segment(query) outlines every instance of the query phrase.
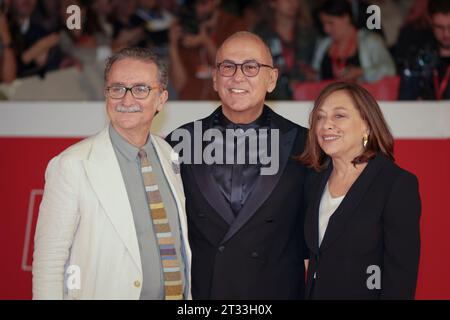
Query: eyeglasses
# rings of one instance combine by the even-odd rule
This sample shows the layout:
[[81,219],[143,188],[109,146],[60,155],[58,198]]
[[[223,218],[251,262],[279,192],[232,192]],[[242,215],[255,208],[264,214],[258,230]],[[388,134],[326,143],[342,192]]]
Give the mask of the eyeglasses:
[[241,70],[244,75],[248,77],[252,77],[257,76],[259,72],[261,67],[267,67],[271,69],[275,69],[272,66],[264,64],[259,63],[255,61],[248,61],[241,64],[237,64],[233,62],[226,60],[217,64],[217,67],[221,76],[226,77],[231,77],[235,75],[238,66],[240,66]]
[[114,85],[106,88],[107,96],[113,99],[120,99],[124,97],[128,91],[130,91],[133,97],[137,99],[143,99],[147,98],[151,90],[159,89],[159,87],[152,87],[145,85],[135,85],[131,87],[127,87],[118,85]]

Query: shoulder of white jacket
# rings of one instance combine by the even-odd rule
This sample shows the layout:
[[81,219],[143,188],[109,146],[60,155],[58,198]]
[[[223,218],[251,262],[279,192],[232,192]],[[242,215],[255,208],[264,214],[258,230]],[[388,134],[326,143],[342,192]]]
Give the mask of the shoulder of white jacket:
[[151,135],[153,141],[156,147],[157,151],[160,156],[161,161],[166,163],[167,165],[171,165],[174,174],[178,174],[180,173],[179,162],[179,155],[175,152],[167,141],[161,137],[155,135]]
[[376,41],[383,41],[383,38],[378,34],[372,31],[369,31],[364,29],[360,29],[359,31],[358,29],[358,41],[364,43]]
[[108,131],[103,130],[98,133],[92,136],[86,138],[70,146],[59,154],[58,157],[74,160],[83,160],[87,159],[90,153],[95,140],[99,139],[106,138],[105,135],[107,135]]
[[156,143],[163,153],[170,155],[171,151],[172,153],[172,148],[169,143],[166,142],[162,137],[152,134],[151,135],[152,140]]

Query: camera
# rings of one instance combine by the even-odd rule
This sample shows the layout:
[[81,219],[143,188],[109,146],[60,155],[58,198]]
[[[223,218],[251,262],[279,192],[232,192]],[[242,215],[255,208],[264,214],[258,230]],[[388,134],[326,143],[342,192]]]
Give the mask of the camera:
[[415,100],[419,98],[427,100],[429,99],[433,99],[434,95],[433,78],[433,73],[439,61],[437,50],[431,46],[428,46],[414,50],[411,50],[409,55],[404,60],[400,62],[400,73],[401,79],[399,91],[399,100]]

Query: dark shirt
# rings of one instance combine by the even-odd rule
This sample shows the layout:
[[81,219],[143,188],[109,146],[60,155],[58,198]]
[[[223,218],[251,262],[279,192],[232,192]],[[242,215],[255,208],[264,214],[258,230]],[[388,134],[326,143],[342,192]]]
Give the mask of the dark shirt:
[[[223,141],[216,141],[212,142],[221,144],[224,151],[224,157],[226,160],[226,154],[230,152],[234,152],[234,164],[215,164],[208,167],[222,194],[230,205],[235,215],[237,216],[244,203],[248,198],[255,186],[260,174],[261,163],[259,161],[259,157],[255,156],[254,152],[266,152],[266,150],[261,150],[263,146],[257,150],[250,150],[249,145],[249,138],[242,139],[234,138],[234,143],[231,145],[224,146]],[[225,129],[241,129],[248,133],[248,129],[255,129],[259,141],[259,130],[271,128],[271,122],[266,107],[260,117],[253,122],[248,124],[234,124],[224,116],[222,112],[218,112],[213,122],[213,127],[220,130],[225,133]],[[245,143],[245,164],[240,164],[236,163],[236,156],[237,150],[241,147],[241,143]],[[256,157],[258,163],[254,164],[250,164],[251,155]],[[267,139],[270,139],[270,134],[268,130]],[[267,141],[266,146],[270,146],[270,141]]]
[[[328,54],[327,53],[322,61],[320,78],[323,80],[330,80],[335,79],[335,77],[333,73],[333,68],[330,55]],[[356,50],[355,54],[348,58],[346,60],[345,66],[347,67],[349,66],[360,67],[360,64],[358,50]]]
[[276,87],[273,92],[269,93],[267,97],[268,100],[288,100],[292,99],[291,81],[306,81],[306,76],[302,71],[302,64],[310,65],[312,61],[317,35],[316,30],[312,27],[303,27],[297,26],[294,33],[295,35],[290,43],[285,42],[276,31],[274,26],[266,21],[255,27],[255,33],[259,35],[268,46],[272,54],[274,66],[279,70],[279,76]]
[[[450,57],[443,57],[439,56],[439,47],[435,38],[431,37],[427,43],[423,43],[419,48],[412,47],[411,52],[402,62],[399,73],[401,78],[399,90],[399,100],[436,100],[436,89],[434,74],[436,70],[438,74],[438,81],[440,86],[450,65]],[[450,80],[442,94],[442,99],[446,100],[450,99]]]
[[27,64],[23,63],[21,58],[23,53],[29,49],[43,38],[49,35],[49,34],[42,26],[32,19],[30,19],[30,25],[24,34],[20,33],[16,34],[17,38],[14,40],[16,49],[17,69],[18,77],[26,77],[36,75],[42,75],[48,71],[57,70],[63,58],[63,54],[58,46],[55,46],[49,49],[46,62],[43,66],[39,66],[33,61]]
[[113,29],[113,39],[116,39],[119,35],[122,30],[131,30],[138,27],[144,27],[144,25],[145,21],[143,19],[136,15],[132,15],[126,23],[124,23],[116,18],[112,23]]
[[[132,30],[136,28],[140,28],[144,29],[145,23],[143,19],[136,15],[132,15],[126,23],[124,23],[120,20],[116,19],[112,21],[113,31],[113,38],[114,40],[118,38],[121,32],[125,30]],[[147,41],[145,40],[141,40],[134,46],[141,47],[146,47],[147,45]]]

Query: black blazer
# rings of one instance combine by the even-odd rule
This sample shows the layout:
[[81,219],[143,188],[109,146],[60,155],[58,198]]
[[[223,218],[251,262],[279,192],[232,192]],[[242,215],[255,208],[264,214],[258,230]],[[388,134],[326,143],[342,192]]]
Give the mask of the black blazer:
[[[417,178],[412,174],[402,169],[379,153],[375,158],[371,160],[358,178],[351,187],[343,200],[331,217],[320,247],[318,245],[318,213],[322,194],[332,170],[331,160],[327,169],[314,178],[311,201],[305,217],[305,238],[308,246],[312,253],[308,270],[306,296],[312,299],[413,299],[415,294],[420,250],[420,240],[419,223],[421,208]],[[368,289],[367,282],[374,285],[374,271],[367,268],[374,265],[381,269],[381,289]]]
[[[194,299],[302,299],[304,295],[304,285],[305,279],[304,258],[308,256],[303,233],[304,213],[306,206],[302,195],[307,168],[295,161],[292,157],[301,153],[304,147],[307,130],[287,120],[269,109],[273,126],[280,129],[280,161],[278,173],[274,175],[260,176],[258,182],[236,218],[209,172],[207,165],[197,165],[181,164],[181,172],[186,198],[186,206],[189,239],[192,252],[192,294]],[[213,118],[220,109],[201,121],[204,129],[211,127]],[[193,123],[182,126],[192,132]],[[173,145],[178,144],[171,141],[170,134],[166,139]]]

